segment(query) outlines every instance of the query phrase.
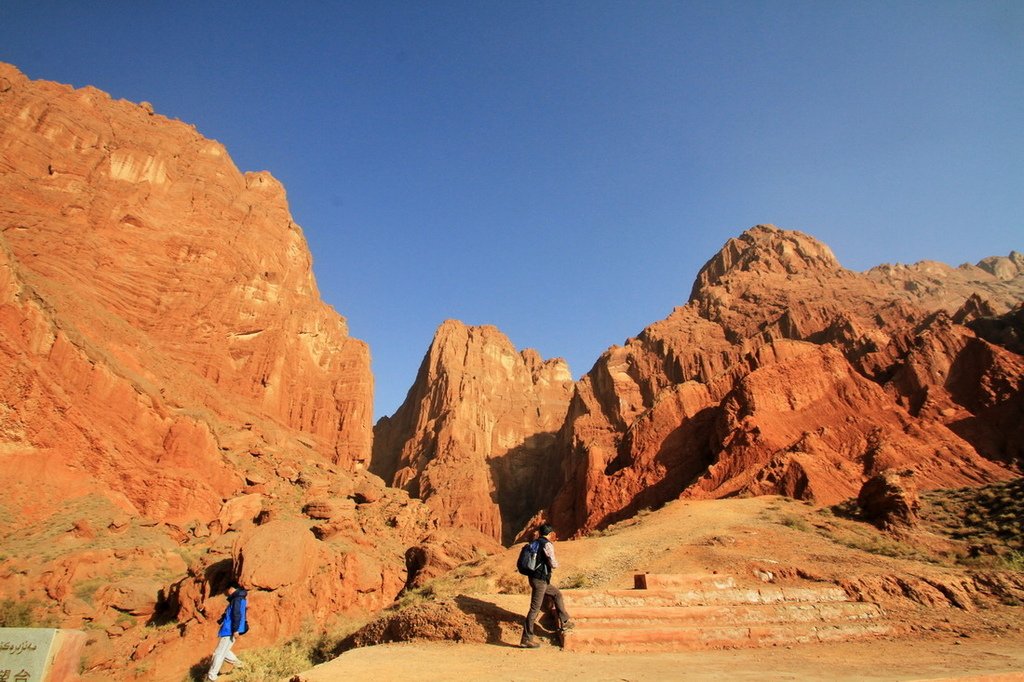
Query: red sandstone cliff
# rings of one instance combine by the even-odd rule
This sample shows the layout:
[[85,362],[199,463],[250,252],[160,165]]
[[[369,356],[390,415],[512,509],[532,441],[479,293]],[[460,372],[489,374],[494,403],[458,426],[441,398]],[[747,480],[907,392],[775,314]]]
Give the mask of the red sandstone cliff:
[[267,416],[316,440],[316,447],[347,467],[368,457],[371,448],[372,382],[366,345],[348,336],[345,320],[319,300],[304,237],[289,215],[283,187],[267,173],[239,173],[220,144],[202,137],[192,127],[154,115],[149,108],[114,99],[90,87],[79,90],[47,82],[31,82],[7,65],[0,70],[0,157],[4,202],[0,215],[3,238],[17,264],[21,281],[57,315],[76,349],[108,355],[101,364],[141,388],[140,394],[169,393],[168,409],[195,402],[218,409],[218,402],[229,402],[232,410]]
[[[93,678],[177,679],[206,652],[224,599],[216,593],[234,573],[253,589],[250,600],[257,623],[250,645],[267,644],[292,635],[311,617],[326,625],[339,613],[380,608],[391,601],[408,580],[403,555],[409,547],[445,544],[429,509],[360,469],[371,451],[372,380],[367,346],[348,335],[345,320],[318,298],[305,239],[290,217],[282,186],[267,173],[239,173],[221,145],[198,134],[192,127],[154,114],[151,107],[113,100],[99,90],[30,81],[10,65],[0,65],[0,406],[0,463],[5,481],[0,532],[0,597],[27,600],[41,617],[71,627],[90,626],[86,665]],[[464,552],[489,551],[495,542],[472,536],[459,544]],[[176,628],[143,628],[146,623],[175,622]]]
[[956,269],[932,263],[878,268],[862,275],[842,268],[826,246],[803,234],[761,225],[730,241],[699,273],[688,303],[620,347],[609,349],[578,384],[560,440],[564,478],[549,513],[564,533],[593,529],[679,496],[780,493],[827,503],[851,497],[869,475],[893,466],[915,470],[923,487],[969,484],[1011,476],[998,462],[1020,465],[1021,356],[982,339],[960,324],[981,314],[1004,313],[1024,298],[1024,270],[1019,253]]
[[[0,65],[0,418],[0,463],[6,476],[1,518],[0,596],[20,595],[65,626],[91,625],[87,664],[96,680],[129,667],[139,679],[179,676],[206,648],[223,600],[214,594],[233,573],[251,586],[257,646],[288,637],[309,617],[323,624],[341,612],[383,607],[402,587],[493,549],[545,505],[563,533],[591,530],[674,498],[776,493],[825,502],[848,498],[875,472],[911,470],[919,488],[1003,479],[1022,466],[1024,395],[1019,303],[1024,297],[1024,258],[1016,253],[957,268],[928,262],[856,273],[843,269],[825,246],[805,235],[761,225],[730,241],[700,272],[688,303],[599,359],[575,386],[564,363],[517,349],[495,328],[442,324],[404,405],[374,428],[372,469],[405,491],[386,487],[359,468],[371,455],[371,379],[366,345],[348,336],[343,319],[319,300],[302,231],[291,221],[282,187],[266,173],[239,173],[222,147],[188,126],[97,91],[29,81],[11,66]],[[143,628],[172,621],[177,628]]]
[[491,326],[471,327],[449,319],[438,330],[405,402],[392,417],[380,420],[376,426],[371,470],[431,505],[445,523],[473,528],[499,540],[509,540],[536,510],[539,500],[535,481],[546,476],[557,463],[551,459],[552,444],[563,421],[573,383],[567,365],[560,359],[543,361],[534,350],[517,351],[507,337]]

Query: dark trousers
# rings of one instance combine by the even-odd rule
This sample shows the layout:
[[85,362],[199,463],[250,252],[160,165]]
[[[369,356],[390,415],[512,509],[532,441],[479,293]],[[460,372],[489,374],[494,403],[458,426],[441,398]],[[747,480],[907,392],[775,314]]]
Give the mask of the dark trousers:
[[530,608],[525,620],[523,637],[524,641],[531,639],[534,634],[534,624],[541,610],[545,597],[551,597],[557,610],[560,619],[563,624],[569,620],[569,614],[566,612],[562,595],[559,589],[548,582],[537,578],[529,578],[531,589],[531,599]]

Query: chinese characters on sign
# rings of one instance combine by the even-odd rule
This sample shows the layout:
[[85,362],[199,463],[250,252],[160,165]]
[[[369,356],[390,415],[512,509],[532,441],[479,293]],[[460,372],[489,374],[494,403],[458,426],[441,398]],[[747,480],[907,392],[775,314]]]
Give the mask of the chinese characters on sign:
[[30,673],[23,669],[11,676],[12,671],[8,669],[0,669],[0,682],[28,682],[33,679]]

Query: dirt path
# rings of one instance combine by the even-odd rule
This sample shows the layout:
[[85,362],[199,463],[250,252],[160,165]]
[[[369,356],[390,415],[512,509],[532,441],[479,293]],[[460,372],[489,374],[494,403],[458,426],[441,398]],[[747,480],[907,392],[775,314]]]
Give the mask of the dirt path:
[[[472,682],[476,680],[584,682],[636,682],[654,680],[765,681],[788,680],[865,681],[972,680],[976,682],[1024,681],[1024,607],[1003,604],[963,610],[944,603],[928,606],[895,597],[883,605],[894,634],[884,639],[752,649],[702,650],[678,653],[596,654],[564,651],[549,644],[531,652],[514,648],[527,600],[526,594],[493,596],[495,585],[522,582],[512,571],[516,547],[479,563],[465,579],[481,590],[479,598],[499,605],[504,613],[500,636],[489,643],[412,642],[355,649],[298,677],[303,682],[341,682],[356,679]],[[661,510],[584,539],[557,543],[564,587],[631,588],[633,573],[718,573],[756,582],[755,570],[772,571],[783,580],[798,569],[834,584],[846,577],[960,575],[955,568],[861,551],[849,545],[865,541],[851,533],[867,533],[860,526],[816,513],[811,506],[780,498],[753,498],[708,502],[678,501]],[[449,585],[450,594],[463,594],[468,582]],[[437,588],[444,598],[445,584]]]
[[299,676],[303,682],[347,682],[354,679],[437,681],[501,680],[531,682],[539,679],[596,682],[624,682],[686,679],[719,681],[752,680],[908,681],[913,680],[964,679],[1005,682],[1024,679],[1024,636],[1013,639],[947,638],[923,641],[889,640],[849,643],[803,645],[763,649],[717,650],[654,654],[593,654],[566,652],[551,646],[529,652],[508,646],[477,644],[425,643],[393,644],[354,650]]

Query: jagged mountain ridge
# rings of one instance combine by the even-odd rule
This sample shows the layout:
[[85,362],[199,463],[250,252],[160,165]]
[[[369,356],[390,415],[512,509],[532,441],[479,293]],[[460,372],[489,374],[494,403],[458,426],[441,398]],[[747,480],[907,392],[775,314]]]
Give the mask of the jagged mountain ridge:
[[[941,305],[961,305],[973,295],[984,295],[994,309],[1004,312],[1021,300],[1024,272],[1016,267],[1017,254],[1000,262],[1014,266],[1006,279],[977,267],[965,278],[951,268],[929,268],[947,276],[944,289],[935,279],[928,290],[896,286],[873,273],[862,275],[841,268],[826,246],[800,233],[759,225],[728,243],[699,273],[689,302],[621,347],[608,350],[578,385],[562,437],[564,480],[551,506],[551,517],[566,531],[590,530],[682,494],[712,497],[742,493],[780,493],[827,502],[849,497],[872,471],[889,466],[917,467],[924,486],[963,484],[1010,475],[977,454],[976,448],[945,428],[953,413],[937,419],[913,409],[909,383],[885,379],[913,362],[913,346],[926,334],[974,334],[959,325],[944,325]],[[979,340],[968,349],[949,344],[946,362],[976,350],[994,355],[989,374],[1012,374],[1020,357]],[[1020,381],[1010,383],[995,401],[1020,401]],[[935,394],[946,393],[941,376],[917,382]],[[984,453],[1004,463],[1020,455],[1006,450]],[[929,457],[936,444],[943,456]]]
[[535,511],[531,482],[553,475],[553,461],[547,456],[566,413],[573,382],[567,366],[562,359],[542,360],[534,350],[517,351],[507,337],[493,326],[469,326],[450,319],[439,327],[405,402],[392,417],[379,420],[374,430],[374,450],[371,469],[386,481],[429,503],[448,524],[473,528],[499,540],[509,541]]
[[[827,246],[803,234],[765,225],[755,227],[728,242],[698,273],[689,301],[621,346],[610,348],[575,386],[564,423],[544,453],[549,465],[519,488],[532,496],[537,517],[547,515],[563,533],[586,532],[679,496],[700,497],[779,493],[828,503],[855,496],[864,480],[885,468],[912,467],[924,487],[979,483],[1012,475],[1003,465],[1020,466],[1021,357],[979,337],[963,324],[1010,310],[1024,298],[1024,260],[1018,252],[955,268],[928,261],[910,266],[880,266],[864,274],[843,269]],[[443,414],[467,443],[473,439],[474,419],[457,415],[457,399],[445,401],[422,370],[413,390],[417,397],[401,406],[406,454],[437,469],[473,467],[472,458],[434,459],[431,436],[412,426]],[[475,363],[473,348],[463,345],[452,368],[435,368],[435,375],[464,371]],[[486,384],[490,395],[508,397],[520,390],[499,381]],[[373,458],[394,457],[395,445],[378,437]],[[466,499],[486,497],[483,488]],[[435,396],[428,408],[423,396]]]

